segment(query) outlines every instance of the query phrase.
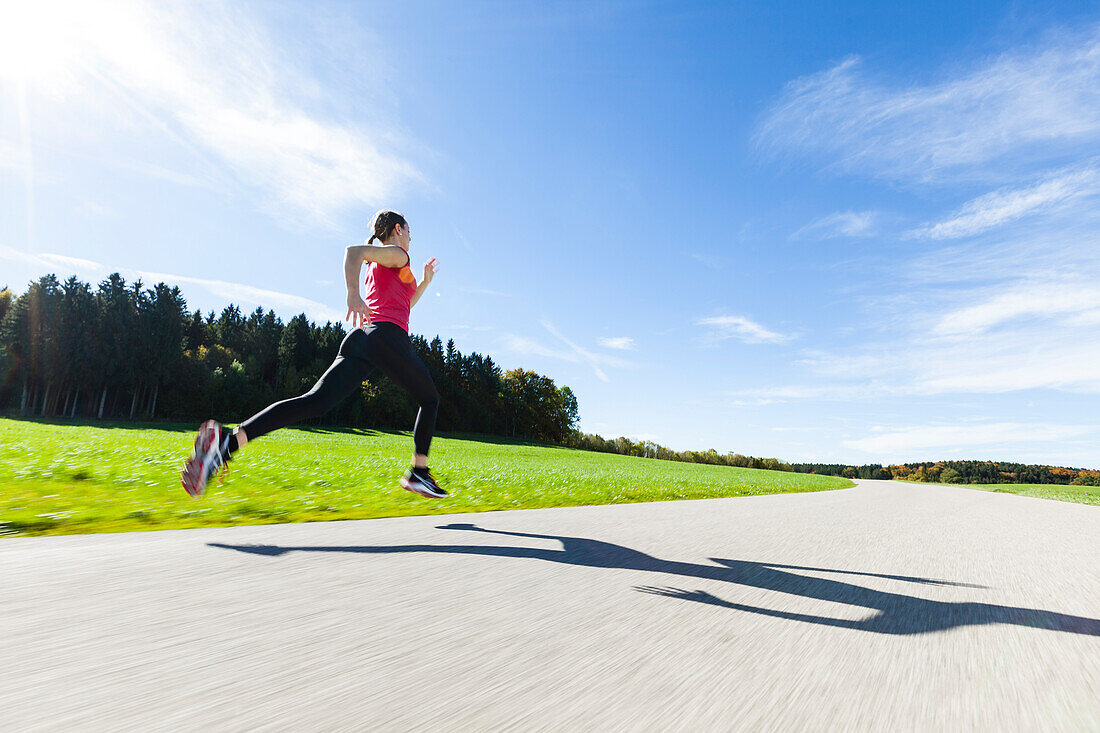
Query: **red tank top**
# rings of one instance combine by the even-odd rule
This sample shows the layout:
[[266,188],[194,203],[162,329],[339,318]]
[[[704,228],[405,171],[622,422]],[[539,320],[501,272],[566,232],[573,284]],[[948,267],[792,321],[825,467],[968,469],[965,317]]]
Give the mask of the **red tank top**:
[[371,322],[390,322],[400,326],[408,333],[412,294],[416,291],[417,284],[410,267],[410,263],[407,257],[406,265],[398,268],[385,267],[374,261],[368,265],[365,283],[366,287],[365,302],[371,312]]

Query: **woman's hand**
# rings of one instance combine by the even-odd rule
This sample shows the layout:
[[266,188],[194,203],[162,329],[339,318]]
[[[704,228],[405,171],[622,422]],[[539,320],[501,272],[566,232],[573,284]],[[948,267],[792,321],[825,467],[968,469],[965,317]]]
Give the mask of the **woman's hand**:
[[433,258],[424,264],[424,273],[422,281],[423,284],[429,284],[432,280],[437,268],[437,262],[436,258]]
[[370,313],[369,309],[361,297],[357,292],[349,292],[347,298],[348,313],[345,318],[346,321],[351,319],[353,328],[370,325]]

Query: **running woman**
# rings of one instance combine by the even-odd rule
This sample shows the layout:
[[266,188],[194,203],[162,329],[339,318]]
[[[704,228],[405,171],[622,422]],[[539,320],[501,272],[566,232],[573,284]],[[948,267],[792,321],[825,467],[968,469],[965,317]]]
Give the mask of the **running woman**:
[[[448,495],[435,481],[428,468],[428,456],[440,398],[426,366],[415,353],[408,332],[410,309],[419,301],[437,270],[435,257],[424,265],[423,278],[418,285],[410,268],[409,247],[411,242],[408,223],[400,213],[380,210],[373,219],[373,234],[364,245],[347,247],[344,262],[348,312],[353,328],[341,343],[336,359],[308,393],[270,405],[229,432],[215,420],[208,420],[200,426],[191,455],[182,472],[182,485],[191,496],[201,497],[209,480],[249,441],[287,425],[323,415],[352,393],[376,368],[412,395],[419,404],[413,435],[414,443],[412,465],[400,480],[401,487],[426,497],[441,498]],[[367,264],[365,301],[360,295],[358,280],[363,264]]]

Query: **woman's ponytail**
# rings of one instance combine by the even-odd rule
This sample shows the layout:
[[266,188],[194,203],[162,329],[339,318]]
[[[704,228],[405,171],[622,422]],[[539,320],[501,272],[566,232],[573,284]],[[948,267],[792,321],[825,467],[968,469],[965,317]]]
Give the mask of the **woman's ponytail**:
[[393,233],[395,228],[398,224],[408,227],[406,220],[400,213],[389,210],[383,210],[376,213],[372,219],[370,227],[373,233],[367,244],[376,239],[383,244]]

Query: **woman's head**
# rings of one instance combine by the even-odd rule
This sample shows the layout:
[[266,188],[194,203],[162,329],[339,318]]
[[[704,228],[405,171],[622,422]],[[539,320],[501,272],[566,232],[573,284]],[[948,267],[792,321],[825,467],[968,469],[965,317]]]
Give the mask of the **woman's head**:
[[[409,228],[406,220],[399,212],[384,210],[376,213],[373,218],[371,226],[372,234],[367,244],[376,239],[384,243],[401,245],[407,247],[409,242]],[[395,237],[398,241],[389,241]]]

